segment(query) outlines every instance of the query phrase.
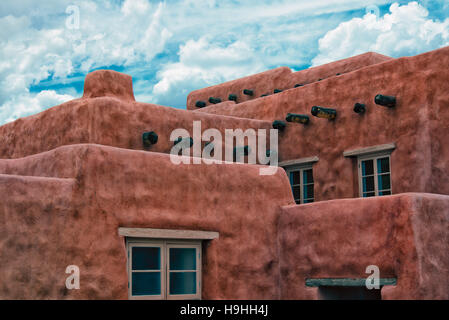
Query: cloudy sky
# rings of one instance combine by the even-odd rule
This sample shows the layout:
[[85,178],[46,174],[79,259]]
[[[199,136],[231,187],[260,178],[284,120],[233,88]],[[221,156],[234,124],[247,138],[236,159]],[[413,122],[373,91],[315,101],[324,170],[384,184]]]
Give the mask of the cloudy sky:
[[84,78],[87,73],[99,69],[113,69],[133,76],[134,92],[138,101],[155,103],[185,109],[187,94],[193,90],[281,66],[299,70],[369,51],[373,51],[394,57],[414,55],[449,45],[449,0],[399,1],[375,0],[362,1],[350,0],[273,0],[168,0],[164,1],[146,0],[0,0],[0,125],[82,96]]

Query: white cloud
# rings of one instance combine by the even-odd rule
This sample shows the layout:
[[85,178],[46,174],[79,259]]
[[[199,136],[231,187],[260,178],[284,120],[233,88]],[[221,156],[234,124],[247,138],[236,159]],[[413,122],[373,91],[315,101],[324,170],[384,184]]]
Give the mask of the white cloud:
[[52,15],[60,12],[61,5],[65,9],[66,6],[70,4],[79,1],[67,0],[51,0],[39,1],[39,3],[35,0],[20,0],[8,1],[2,0],[4,1],[0,1],[0,17],[8,15],[20,16],[25,15],[29,16],[32,15],[37,16],[45,14],[46,15]]
[[372,14],[367,14],[362,18],[354,18],[349,21],[341,23],[337,28],[328,32],[324,37],[319,40],[319,53],[313,60],[313,65],[319,65],[366,52],[372,51],[395,57],[414,55],[449,45],[449,18],[443,21],[435,21],[428,18],[429,12],[422,6],[416,2],[412,2],[406,5],[401,6],[396,3],[390,6],[390,13],[378,18]]
[[264,64],[259,60],[255,51],[246,43],[242,41],[237,41],[225,46],[219,46],[211,43],[209,37],[204,37],[196,41],[190,40],[186,44],[181,46],[179,53],[179,62],[167,64],[158,74],[157,77],[159,81],[154,87],[152,93],[155,102],[163,104],[170,101],[177,106],[185,105],[187,93],[195,89],[220,83],[229,80],[245,76],[252,73],[261,71],[265,69]]
[[74,99],[75,97],[69,94],[59,94],[52,90],[45,90],[35,94],[28,94],[17,96],[3,104],[0,110],[0,119],[5,119],[5,122],[9,122],[25,116],[31,115],[39,112],[45,109],[55,106]]
[[[144,48],[146,49],[142,52],[144,61],[148,62],[152,60],[155,56],[157,54],[163,51],[168,40],[172,35],[172,34],[167,28],[163,26],[162,21],[161,21],[164,8],[164,3],[159,3],[159,4],[155,12],[154,12],[152,20],[150,24],[143,35],[141,41],[137,43],[137,47]],[[141,0],[138,1],[142,2]]]
[[24,16],[20,17],[16,17],[9,15],[4,17],[0,18],[0,39],[12,38],[13,37],[20,33],[24,30],[28,29],[30,25],[30,20],[26,17]]
[[125,16],[131,16],[134,14],[143,15],[147,14],[149,9],[150,9],[150,3],[146,0],[125,0],[125,1],[122,6],[121,10]]
[[[69,29],[66,25],[68,1],[46,1],[30,3],[28,7],[24,6],[29,1],[24,0],[7,3],[1,0],[0,8],[6,12],[13,13],[5,16],[0,15],[0,124],[28,113],[32,110],[40,111],[51,106],[43,102],[42,98],[48,96],[48,92],[41,95],[29,93],[30,86],[38,84],[51,76],[54,80],[62,79],[61,84],[66,79],[78,72],[87,73],[95,68],[114,65],[122,66],[151,61],[156,55],[164,50],[165,45],[171,34],[163,24],[161,17],[165,10],[163,4],[152,6],[148,0],[126,0],[121,7],[105,0],[96,1],[86,0],[76,2],[80,13],[80,29]],[[53,101],[59,102],[65,99],[68,95],[58,95],[54,92]],[[37,106],[24,106],[34,102]],[[17,112],[12,106],[17,102]]]

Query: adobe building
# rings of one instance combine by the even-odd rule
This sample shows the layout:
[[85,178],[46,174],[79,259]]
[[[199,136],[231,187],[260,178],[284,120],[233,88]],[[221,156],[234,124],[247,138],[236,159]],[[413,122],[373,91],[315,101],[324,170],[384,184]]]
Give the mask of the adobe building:
[[[284,67],[192,92],[187,98],[187,111],[135,101],[130,76],[111,71],[95,71],[86,77],[83,97],[0,127],[0,299],[336,299],[341,298],[390,299],[449,299],[449,51],[449,47],[412,57],[393,59],[374,52],[297,72]],[[200,121],[203,129],[279,129],[278,148],[279,168],[274,175],[260,175],[261,165],[242,163],[204,164],[173,164],[169,153],[174,143],[169,137],[175,128],[184,128],[191,133],[194,121]],[[365,285],[368,266],[378,266],[381,288],[368,290]],[[79,268],[79,289],[65,286],[71,271],[68,265]]]

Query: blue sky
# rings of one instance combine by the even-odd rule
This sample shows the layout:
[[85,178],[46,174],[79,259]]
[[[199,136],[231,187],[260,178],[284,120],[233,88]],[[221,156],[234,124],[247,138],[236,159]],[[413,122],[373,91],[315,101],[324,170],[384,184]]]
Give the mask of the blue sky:
[[[195,0],[168,0],[164,1],[144,0],[71,0],[1,0],[0,8],[0,125],[82,96],[84,78],[87,73],[99,69],[114,69],[132,76],[136,100],[185,109],[186,97],[190,91],[281,66],[286,66],[298,70],[348,57],[369,51],[373,51],[394,57],[414,55],[449,45],[449,0],[399,1],[375,0],[364,1],[346,0],[280,0],[276,1],[258,0],[237,1]],[[73,25],[74,17],[73,4],[79,11],[79,25]]]

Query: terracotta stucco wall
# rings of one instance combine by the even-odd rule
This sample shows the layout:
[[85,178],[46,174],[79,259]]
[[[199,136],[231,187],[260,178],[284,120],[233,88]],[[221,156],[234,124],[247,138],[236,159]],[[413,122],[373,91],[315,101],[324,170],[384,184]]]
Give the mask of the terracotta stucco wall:
[[[173,143],[169,140],[171,131],[177,128],[185,128],[191,133],[193,120],[201,120],[202,129],[217,128],[222,132],[227,128],[236,129],[259,128],[270,129],[272,120],[283,119],[288,112],[308,114],[312,120],[307,126],[289,123],[279,140],[279,160],[283,161],[313,156],[317,156],[321,159],[314,167],[316,201],[358,197],[357,169],[355,161],[343,157],[343,151],[360,147],[365,147],[394,142],[398,146],[392,155],[392,179],[393,193],[414,192],[426,192],[449,194],[449,162],[445,161],[449,152],[449,145],[447,141],[449,109],[449,72],[440,65],[449,62],[449,48],[445,48],[414,57],[397,59],[373,65],[335,77],[267,97],[232,106],[226,106],[226,116],[194,112],[135,102],[129,77],[112,71],[96,71],[86,78],[84,97],[0,127],[0,158],[16,158],[49,150],[63,145],[79,143],[94,143],[138,150],[143,149],[141,138],[142,132],[154,130],[159,134],[159,142],[148,150],[168,153]],[[312,104],[335,108],[338,113],[336,121],[315,118],[309,114]],[[330,64],[317,69],[335,71],[336,66],[352,66],[351,61],[372,63],[372,55],[368,54]],[[397,96],[398,103],[395,108],[389,109],[374,104],[373,99],[379,93]],[[355,114],[352,109],[355,102],[365,103],[368,111],[362,115]],[[302,72],[307,75],[314,68]]]
[[[220,98],[223,102],[228,101],[229,94],[233,94],[237,95],[237,102],[240,103],[252,100],[266,93],[272,93],[275,88],[280,88],[285,83],[285,79],[292,75],[291,69],[287,67],[281,67],[253,75],[227,82],[219,85],[193,91],[188,95],[186,106],[187,110],[195,110],[199,109],[195,105],[197,101],[203,101],[208,106],[215,106],[209,102],[209,97]],[[254,95],[250,96],[243,94],[243,89],[248,89],[253,90]]]
[[[397,147],[391,158],[393,192],[429,192],[449,194],[449,146],[447,142],[449,117],[449,71],[440,66],[449,64],[449,47],[420,56],[389,61],[367,67],[264,98],[233,105],[225,104],[214,109],[226,108],[226,116],[204,113],[214,107],[194,112],[135,102],[130,77],[111,71],[97,71],[87,76],[84,97],[0,127],[0,184],[0,233],[1,275],[0,298],[127,298],[126,259],[124,241],[117,233],[118,227],[138,227],[219,231],[220,238],[207,244],[203,264],[203,299],[241,299],[316,298],[316,289],[304,288],[304,277],[362,277],[367,264],[378,264],[384,276],[398,276],[398,287],[383,289],[383,298],[447,298],[448,199],[443,196],[410,194],[370,199],[345,199],[294,206],[288,179],[281,169],[275,176],[259,176],[259,166],[239,164],[213,165],[173,165],[168,154],[173,143],[169,141],[171,130],[182,127],[192,133],[193,120],[201,120],[202,129],[271,128],[272,120],[285,118],[287,112],[310,114],[312,104],[336,108],[338,115],[335,122],[311,117],[310,125],[289,124],[280,137],[280,161],[317,155],[321,159],[314,165],[315,201],[358,197],[355,160],[342,157],[345,150],[394,142]],[[81,267],[81,291],[65,290],[65,269],[70,263]],[[390,109],[374,105],[373,100],[377,93],[394,95],[399,99],[396,108]],[[159,142],[143,152],[141,133],[152,130],[159,134]],[[335,73],[338,64],[300,73],[312,79],[320,72]],[[355,102],[366,103],[368,112],[358,116],[351,110]],[[278,69],[273,74],[289,73],[284,69]]]
[[[319,156],[320,160],[315,166],[314,174],[316,179],[315,192],[318,200],[325,200],[358,196],[358,186],[354,182],[357,175],[355,166],[350,159],[345,159],[341,153],[346,150],[395,142],[398,148],[392,153],[392,184],[394,193],[413,192],[426,192],[449,194],[449,162],[445,160],[449,153],[449,142],[447,144],[449,108],[449,70],[440,66],[449,64],[449,47],[413,57],[396,59],[367,67],[335,77],[267,97],[212,111],[216,113],[245,118],[261,119],[266,121],[283,120],[288,112],[309,115],[311,121],[309,125],[288,124],[284,133],[280,134],[279,151],[281,161],[313,156]],[[315,105],[337,109],[337,118],[334,122],[313,117],[309,111]],[[397,97],[397,107],[390,109],[376,105],[373,98],[378,94],[392,95]],[[366,104],[367,112],[362,115],[354,113],[353,106],[357,102]],[[212,107],[199,110],[198,113],[208,112]]]
[[20,119],[0,127],[0,158],[18,158],[43,152],[65,145],[83,143],[90,143],[106,145],[128,149],[143,150],[142,134],[147,131],[155,131],[159,137],[157,144],[152,146],[147,150],[155,152],[169,153],[173,145],[173,141],[170,141],[170,135],[176,128],[184,128],[192,135],[193,121],[201,121],[202,131],[211,128],[216,128],[221,132],[224,140],[225,129],[240,129],[244,131],[249,128],[256,129],[271,129],[271,123],[266,121],[200,114],[172,108],[123,100],[112,97],[102,97],[100,98],[78,99],[52,108],[35,115]]
[[78,259],[73,260],[70,256],[77,255],[81,256],[84,252],[79,241],[83,230],[78,228],[72,223],[77,220],[73,199],[76,183],[74,179],[66,179],[4,175],[0,169],[0,192],[1,196],[0,205],[0,299],[43,299],[53,297],[64,297],[65,291],[65,267],[72,263],[76,263]]
[[[128,150],[96,145],[72,145],[18,160],[0,160],[0,173],[64,178],[71,177],[77,179],[69,185],[74,190],[58,189],[52,184],[48,190],[30,182],[34,179],[54,179],[46,178],[22,177],[23,185],[1,184],[4,193],[24,193],[20,196],[8,196],[1,206],[2,212],[1,234],[7,237],[1,243],[2,261],[13,261],[0,264],[1,273],[10,281],[5,282],[0,292],[2,298],[98,298],[127,299],[126,255],[123,238],[118,235],[118,227],[136,227],[219,231],[220,238],[207,244],[203,261],[203,299],[277,299],[279,295],[279,280],[277,236],[277,223],[281,205],[293,204],[288,178],[282,170],[272,176],[259,176],[260,166],[240,164],[214,165],[174,165],[167,154]],[[70,264],[79,265],[81,272],[81,290],[65,291],[65,268]],[[29,257],[23,268],[32,270],[25,279],[9,277],[17,266],[14,249],[6,250],[4,246],[17,247],[17,242],[22,244],[21,258]],[[70,200],[60,209],[56,204],[59,197],[65,198],[69,195]],[[21,288],[31,281],[37,281],[40,285],[33,286],[25,293]],[[27,195],[29,200],[21,211],[14,204],[24,200]],[[24,236],[20,236],[14,230],[19,224]],[[30,202],[34,202],[32,210],[25,210]],[[32,244],[37,237],[40,245]],[[31,221],[24,224],[20,219]],[[50,288],[44,292],[40,288]]]
[[299,206],[284,207],[279,221],[279,240],[281,256],[280,264],[281,272],[281,299],[318,299],[318,289],[305,286],[305,278],[367,278],[369,274],[364,273],[368,265],[378,265],[381,278],[397,278],[397,286],[385,286],[382,290],[382,299],[449,299],[449,255],[446,247],[449,242],[449,196],[410,193],[400,195],[361,199],[336,200]]
[[[398,277],[398,286],[382,288],[383,299],[447,299],[449,257],[446,250],[449,239],[449,197],[429,194],[406,194],[366,199],[343,199],[297,206],[283,206],[292,202],[287,178],[281,170],[276,176],[259,176],[259,167],[241,164],[176,166],[171,163],[168,155],[91,145],[74,145],[18,160],[0,160],[0,190],[4,195],[0,207],[1,260],[0,271],[3,280],[0,289],[0,296],[4,298],[106,298],[125,299],[127,295],[126,259],[124,241],[117,233],[118,227],[146,227],[219,231],[221,237],[206,245],[203,260],[203,298],[208,299],[313,299],[317,298],[316,289],[305,287],[304,278],[364,278],[366,265],[376,264],[380,267],[382,277]],[[65,290],[65,269],[71,263],[81,268],[81,290]]]
[[[448,68],[445,68],[445,71],[440,71],[446,74],[446,81],[435,74],[429,74],[426,80],[428,88],[434,88],[425,93],[432,105],[427,111],[427,120],[429,124],[429,128],[424,141],[430,141],[423,151],[431,153],[431,179],[430,184],[432,193],[449,194],[449,105],[449,91],[447,87],[449,81]],[[434,59],[441,59],[436,55]],[[443,63],[449,62],[447,58]]]
[[[371,52],[363,54],[331,63],[303,70],[297,72],[293,72],[287,67],[282,67],[246,77],[234,80],[217,85],[197,90],[191,92],[187,98],[187,110],[202,110],[195,106],[197,101],[204,101],[207,105],[206,109],[211,109],[222,108],[209,102],[209,97],[220,98],[223,102],[228,101],[229,94],[235,94],[237,97],[237,104],[254,100],[262,95],[269,94],[273,94],[275,89],[286,90],[293,88],[296,84],[300,84],[304,85],[335,76],[356,70],[368,66],[393,59],[392,58]],[[243,95],[243,89],[249,89],[253,91],[253,96]]]

